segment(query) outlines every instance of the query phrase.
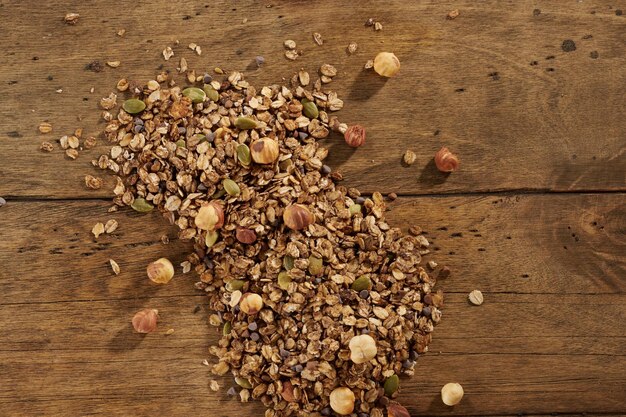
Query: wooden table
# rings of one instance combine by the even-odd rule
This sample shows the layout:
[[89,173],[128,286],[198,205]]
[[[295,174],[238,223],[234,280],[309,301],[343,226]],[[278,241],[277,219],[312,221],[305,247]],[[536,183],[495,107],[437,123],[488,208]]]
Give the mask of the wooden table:
[[[170,285],[155,288],[146,281],[144,266],[163,255],[180,264],[190,248],[156,212],[144,217],[125,211],[108,215],[112,177],[99,192],[85,189],[83,175],[97,173],[89,161],[108,150],[104,140],[72,162],[59,151],[41,153],[39,144],[84,127],[84,135],[98,135],[104,127],[97,104],[123,76],[144,82],[152,78],[161,66],[174,71],[181,56],[199,73],[215,67],[243,70],[253,84],[279,83],[303,67],[313,74],[324,63],[334,64],[340,72],[331,85],[346,100],[341,120],[367,126],[368,143],[354,152],[336,135],[327,140],[331,165],[345,174],[345,184],[367,191],[395,192],[400,196],[387,215],[394,225],[421,224],[432,243],[433,260],[449,266],[454,273],[439,284],[446,294],[444,318],[435,332],[430,354],[419,359],[416,377],[402,382],[401,400],[414,415],[501,415],[565,413],[595,415],[626,414],[626,21],[624,0],[512,1],[363,2],[358,8],[339,1],[114,1],[101,2],[0,0],[0,83],[4,89],[0,105],[0,195],[8,200],[0,213],[0,416],[260,416],[264,410],[259,403],[241,404],[224,395],[232,380],[219,379],[225,389],[215,394],[208,389],[209,371],[203,364],[217,331],[208,325],[205,297],[194,289],[195,276],[178,274]],[[362,69],[365,62],[381,50],[395,51],[402,63],[400,76],[386,81]],[[161,331],[144,338],[133,333],[129,321],[135,311],[146,306],[161,310]],[[461,156],[462,169],[446,178],[434,170],[431,157],[444,144]],[[459,381],[467,393],[461,404],[451,409],[442,404],[438,392],[446,382]],[[90,232],[94,223],[112,218],[119,220],[119,231],[95,240]],[[283,40],[294,39],[304,54],[295,63],[284,58]],[[96,73],[84,69],[92,61],[121,61],[121,66]],[[478,308],[468,304],[467,293],[482,289],[486,302]],[[417,153],[417,163],[407,168],[399,163],[407,148]],[[36,128],[44,119],[53,123],[53,133],[42,136]],[[384,24],[379,33],[362,24],[372,16]],[[62,22],[67,12],[81,13],[75,27]],[[113,257],[123,269],[114,277],[107,262]],[[175,57],[165,63],[160,51],[172,45]],[[257,54],[266,57],[262,69],[250,69]],[[350,41],[359,44],[357,53],[349,57],[344,50]],[[193,41],[203,48],[199,57],[186,47]],[[576,51],[563,51],[563,40],[574,40]],[[313,44],[312,32],[322,33],[324,46]],[[461,12],[455,20],[445,19],[453,8]],[[172,240],[166,247],[159,240],[164,233]]]

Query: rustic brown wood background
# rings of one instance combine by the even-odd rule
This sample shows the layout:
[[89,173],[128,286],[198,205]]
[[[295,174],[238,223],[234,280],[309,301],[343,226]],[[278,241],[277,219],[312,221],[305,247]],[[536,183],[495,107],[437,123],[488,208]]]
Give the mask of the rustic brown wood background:
[[[332,151],[329,164],[345,172],[345,184],[401,195],[388,214],[392,224],[420,224],[433,242],[433,259],[452,268],[453,275],[440,283],[449,300],[429,354],[419,359],[417,376],[403,381],[400,399],[414,415],[539,415],[552,413],[622,415],[626,413],[626,25],[625,0],[493,1],[373,1],[354,6],[338,1],[103,1],[99,2],[0,0],[0,195],[8,201],[0,210],[0,416],[223,416],[262,415],[260,403],[243,404],[208,389],[207,347],[216,340],[216,330],[208,326],[205,298],[192,287],[196,277],[179,274],[170,285],[156,288],[144,277],[145,264],[163,255],[180,264],[189,248],[156,212],[144,217],[125,211],[108,215],[110,188],[88,192],[81,179],[96,172],[88,162],[107,150],[105,142],[71,162],[58,150],[48,155],[37,150],[42,140],[55,140],[81,126],[86,135],[97,135],[103,128],[97,104],[122,76],[147,82],[161,65],[173,70],[182,55],[196,71],[217,67],[244,70],[253,84],[277,83],[302,67],[314,73],[321,63],[333,63],[340,71],[332,85],[347,102],[341,119],[367,126],[368,145],[353,152],[336,136],[326,140]],[[399,77],[385,81],[362,69],[364,62],[383,49],[396,52],[403,64]],[[133,333],[129,323],[134,311],[147,306],[161,310],[161,331],[144,338]],[[445,143],[462,158],[462,170],[446,178],[433,170],[432,154]],[[439,397],[439,388],[449,381],[461,382],[467,393],[461,405],[445,408]],[[119,231],[95,240],[90,232],[94,223],[112,218],[119,220]],[[284,59],[282,41],[293,38],[305,53],[296,63]],[[91,60],[120,60],[119,68],[96,73],[83,69]],[[483,307],[470,306],[465,298],[472,289],[481,289],[486,297]],[[417,152],[417,163],[408,169],[399,161],[406,148]],[[362,24],[369,17],[380,19],[385,29],[376,33]],[[61,20],[67,12],[80,12],[79,24],[70,27]],[[54,125],[53,134],[39,135],[36,126],[45,119]],[[265,56],[266,64],[259,70],[247,70],[256,55]],[[175,58],[165,64],[160,53],[168,45],[174,46]],[[123,273],[113,277],[107,259],[117,259]],[[353,57],[344,53],[348,42],[358,42],[359,50]],[[315,46],[310,35],[316,30],[324,36],[324,46]],[[566,52],[560,47],[566,38],[575,41],[576,51]],[[202,56],[195,56],[186,46],[192,41],[202,46]],[[462,13],[455,21],[444,18],[452,8]],[[158,239],[167,233],[173,241],[166,247]],[[219,380],[227,388],[233,382],[226,378]]]

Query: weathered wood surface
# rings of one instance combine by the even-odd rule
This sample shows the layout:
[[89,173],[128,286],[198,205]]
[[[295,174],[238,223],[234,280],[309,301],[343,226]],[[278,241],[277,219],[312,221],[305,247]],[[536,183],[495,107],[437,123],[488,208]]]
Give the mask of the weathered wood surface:
[[[586,190],[626,190],[626,104],[626,18],[615,13],[620,6],[615,1],[556,1],[540,5],[541,13],[535,17],[533,2],[470,1],[432,2],[380,1],[351,7],[342,2],[263,1],[186,3],[159,1],[129,5],[122,0],[81,4],[54,0],[39,8],[33,1],[4,0],[0,12],[4,28],[0,40],[4,63],[0,69],[0,82],[6,88],[0,112],[0,152],[9,162],[0,165],[3,195],[30,197],[76,197],[105,196],[108,191],[90,192],[80,187],[88,161],[106,150],[106,145],[82,154],[77,161],[62,163],[63,153],[43,154],[37,149],[42,139],[55,139],[84,126],[86,135],[98,134],[103,127],[97,108],[98,99],[112,91],[119,77],[145,82],[155,76],[158,65],[174,71],[183,55],[197,72],[216,67],[244,70],[253,84],[276,83],[303,68],[314,74],[323,62],[336,65],[340,73],[329,87],[337,90],[347,103],[339,116],[348,123],[362,123],[368,130],[368,145],[353,152],[336,135],[327,140],[332,148],[331,165],[342,168],[348,181],[366,191],[383,190],[409,194],[531,189],[557,191]],[[382,50],[395,51],[402,63],[401,75],[387,81],[361,69],[366,61]],[[445,143],[461,156],[463,174],[444,178],[433,169],[432,156]],[[295,62],[285,60],[282,41],[293,38],[305,54]],[[95,73],[83,69],[91,60],[121,60],[120,67]],[[410,168],[402,168],[399,161],[406,148],[417,152],[418,162]],[[82,14],[77,26],[64,25],[61,18],[70,10]],[[378,17],[385,27],[379,33],[362,25],[368,17]],[[54,123],[52,135],[38,135],[37,126],[44,119]],[[261,70],[246,70],[258,54],[264,56],[267,62]],[[560,48],[564,39],[575,40],[577,50],[567,53]],[[170,44],[177,55],[165,63],[160,52]],[[204,52],[199,57],[186,47],[191,41],[200,44]],[[351,57],[344,51],[349,42],[358,42],[359,50]],[[320,32],[326,41],[322,47],[315,45],[310,34]],[[444,19],[449,10],[459,8],[461,15],[455,20]],[[123,38],[115,34],[121,27],[127,30]],[[598,53],[597,60],[590,57],[592,50]]]
[[[403,198],[391,205],[389,217],[395,225],[422,224],[432,241],[433,259],[450,266],[454,274],[438,284],[448,296],[443,321],[436,331],[430,354],[421,357],[418,375],[403,383],[402,401],[416,414],[475,414],[486,415],[559,412],[618,413],[626,412],[626,364],[624,353],[626,338],[626,299],[623,286],[626,267],[626,198],[623,194],[566,195],[545,195]],[[221,416],[261,413],[260,405],[241,405],[208,389],[209,372],[201,363],[207,356],[207,347],[216,340],[216,330],[207,325],[205,298],[193,289],[194,276],[178,274],[170,286],[151,286],[144,273],[147,262],[166,254],[177,263],[183,260],[189,245],[175,239],[176,231],[155,213],[144,217],[125,211],[111,215],[104,213],[105,201],[58,201],[54,202],[11,202],[2,208],[2,238],[0,242],[1,286],[0,319],[0,408],[19,411],[9,415],[33,415],[68,412],[72,415],[147,415],[160,411],[170,415],[198,412]],[[133,333],[128,322],[134,312],[143,307],[159,308],[162,316],[161,332],[144,338]],[[462,382],[468,394],[462,404],[450,410],[441,405],[437,392],[444,383],[455,380]],[[117,232],[94,239],[90,232],[94,222],[115,218],[121,224]],[[486,302],[479,308],[468,304],[467,293],[476,288],[483,290]],[[119,276],[112,275],[107,259],[115,258],[123,270]],[[158,239],[164,233],[173,240],[165,247]],[[226,377],[219,381],[228,388],[232,382]],[[176,331],[170,336],[162,334],[171,327]],[[12,225],[24,225],[19,233]]]
[[[626,8],[624,1],[482,2],[364,2],[358,9],[339,2],[264,1],[175,3],[160,0],[129,5],[121,0],[85,3],[51,0],[43,6],[32,1],[0,1],[0,83],[6,89],[0,104],[0,195],[9,201],[0,211],[0,413],[9,416],[263,415],[260,403],[240,404],[224,395],[232,381],[219,379],[225,389],[215,394],[208,389],[209,370],[201,364],[217,332],[207,324],[205,298],[193,288],[194,275],[178,275],[170,285],[155,288],[145,277],[145,265],[163,255],[180,264],[189,248],[158,214],[106,213],[109,190],[89,191],[83,188],[83,175],[96,172],[88,162],[108,149],[104,142],[75,161],[66,160],[58,149],[50,155],[39,152],[39,144],[83,126],[85,135],[96,135],[103,129],[96,104],[123,76],[143,82],[153,77],[159,65],[174,71],[182,55],[197,72],[214,67],[243,70],[254,84],[276,83],[303,67],[313,74],[322,62],[336,65],[340,73],[331,85],[347,102],[340,118],[368,127],[368,145],[352,152],[335,136],[328,139],[331,165],[344,171],[347,185],[417,197],[401,198],[391,205],[389,220],[394,225],[420,224],[428,234],[433,254],[427,257],[452,268],[453,275],[437,284],[447,293],[444,319],[436,330],[430,353],[419,359],[419,373],[403,383],[402,401],[414,415],[626,414],[626,104],[626,18],[615,11]],[[404,64],[400,76],[385,82],[361,69],[365,61],[381,50],[394,50]],[[159,308],[162,319],[159,333],[141,337],[132,332],[128,320],[143,306]],[[462,171],[445,178],[435,171],[429,159],[442,144],[449,145],[462,158]],[[462,403],[454,408],[444,407],[438,390],[449,381],[461,381],[467,393]],[[90,231],[96,221],[119,220],[119,231],[95,240]],[[305,54],[294,63],[282,56],[284,39],[294,39]],[[94,60],[121,60],[121,67],[95,74],[83,68]],[[416,165],[403,169],[399,159],[406,148],[418,153]],[[466,301],[468,291],[482,289],[486,303],[476,308]],[[385,28],[378,34],[362,25],[368,17],[380,18]],[[82,14],[76,27],[65,25],[61,19],[70,10]],[[37,125],[46,119],[55,126],[52,135],[39,135]],[[175,57],[165,64],[160,53],[166,45],[174,46]],[[267,60],[262,70],[246,69],[258,54]],[[566,54],[560,46],[565,38],[576,41],[577,50]],[[360,50],[352,57],[343,52],[349,42],[357,42]],[[196,56],[185,46],[192,41],[202,46],[202,56]],[[123,271],[115,277],[107,263],[113,257]],[[316,30],[326,41],[318,48],[310,37]],[[444,17],[456,7],[462,14],[453,21]],[[158,240],[165,233],[172,239],[166,247]]]

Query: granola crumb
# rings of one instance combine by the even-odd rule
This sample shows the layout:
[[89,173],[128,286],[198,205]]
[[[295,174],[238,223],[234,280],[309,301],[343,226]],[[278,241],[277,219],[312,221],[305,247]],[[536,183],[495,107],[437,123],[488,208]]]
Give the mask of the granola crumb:
[[165,61],[168,61],[173,55],[174,57],[174,53],[171,47],[169,46],[167,46],[162,52],[162,54],[164,58]]
[[169,244],[170,240],[168,236],[166,235],[162,235],[160,239],[163,244]]
[[367,61],[364,66],[365,69],[369,69],[373,68],[374,63],[371,59]]
[[451,11],[446,16],[448,20],[450,20],[454,19],[460,15],[460,13],[458,9],[455,9]]
[[314,32],[313,35],[314,42],[319,46],[321,46],[323,45],[323,41],[322,36],[320,33]]
[[165,335],[172,335],[175,331],[175,329],[171,328],[169,328],[165,333]]
[[122,37],[123,37],[126,32],[126,30],[122,28],[123,29],[118,30],[117,32],[117,36]]
[[384,28],[383,27],[382,23],[381,23],[377,21],[376,23],[375,21],[374,27],[375,31],[380,31]]
[[85,178],[85,183],[88,188],[95,190],[97,190],[101,188],[103,184],[103,180],[101,178],[95,177],[91,175],[86,175]]
[[209,384],[209,386],[212,391],[216,392],[220,390],[220,386],[218,382],[215,380],[211,380]]
[[[120,273],[120,268],[118,264],[115,260],[111,259],[110,258],[109,262],[113,272],[114,272],[115,275],[119,275]],[[97,239],[97,236],[96,237]]]
[[348,54],[352,55],[353,54],[357,51],[358,46],[357,43],[353,43],[355,42],[351,43],[347,46],[347,50]]
[[92,233],[95,237],[97,239],[100,235],[104,233],[104,224],[100,222],[99,222],[95,224],[92,229]]
[[403,156],[403,161],[405,165],[409,166],[413,164],[416,160],[417,159],[417,155],[412,151],[410,150],[406,150]]
[[46,134],[52,132],[53,129],[51,124],[47,122],[41,122],[38,127],[39,132],[43,134]]
[[80,16],[78,13],[67,13],[64,18],[64,22],[69,25],[74,25],[78,23],[78,20]]
[[52,152],[54,149],[54,147],[52,143],[47,141],[45,141],[41,143],[40,149],[45,152]]

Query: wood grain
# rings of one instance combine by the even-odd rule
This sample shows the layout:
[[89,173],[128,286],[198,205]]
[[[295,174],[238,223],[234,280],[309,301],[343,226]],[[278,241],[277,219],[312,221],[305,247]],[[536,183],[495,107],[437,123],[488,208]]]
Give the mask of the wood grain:
[[[433,259],[452,268],[453,275],[437,284],[447,293],[444,319],[436,331],[430,353],[420,358],[420,370],[414,378],[404,381],[401,399],[413,413],[421,415],[475,414],[486,415],[558,412],[617,413],[626,411],[626,401],[618,394],[626,391],[626,364],[623,348],[626,338],[626,299],[624,295],[626,199],[623,194],[402,198],[391,206],[389,220],[396,225],[423,224],[432,242]],[[127,211],[106,215],[106,201],[11,202],[2,208],[1,231],[11,230],[11,225],[24,224],[22,231],[0,239],[1,286],[0,319],[0,338],[0,408],[18,410],[10,416],[53,414],[120,416],[202,412],[218,416],[257,415],[263,411],[259,404],[242,405],[208,389],[209,372],[200,362],[208,357],[207,348],[216,341],[216,330],[208,326],[205,297],[193,289],[194,276],[178,274],[170,285],[156,287],[148,282],[143,268],[152,260],[165,254],[179,264],[189,248],[156,212],[143,217]],[[158,308],[161,315],[160,333],[142,337],[133,333],[128,322],[135,311],[144,307]],[[455,380],[462,382],[468,394],[461,405],[449,410],[439,403],[438,391],[444,383]],[[96,242],[90,232],[93,222],[116,218],[121,226],[112,236],[103,235]],[[486,302],[480,307],[470,306],[466,294],[476,287],[484,292]],[[116,258],[123,270],[119,276],[112,275],[107,259]],[[164,233],[173,238],[166,247],[158,239]],[[233,383],[226,377],[219,380],[226,389]],[[169,327],[176,330],[171,336],[163,334]]]
[[[368,143],[356,151],[348,149],[337,135],[328,139],[331,166],[342,169],[347,180],[364,191],[386,190],[406,194],[420,194],[530,189],[551,191],[592,190],[626,190],[626,105],[626,18],[615,14],[613,1],[574,2],[561,0],[542,5],[541,14],[534,16],[532,2],[497,2],[444,1],[408,4],[404,1],[366,2],[363,7],[351,8],[340,2],[260,2],[247,1],[179,4],[165,1],[139,2],[129,11],[126,2],[118,0],[82,5],[73,2],[52,0],[43,9],[28,1],[8,0],[0,10],[0,19],[9,23],[0,40],[5,60],[0,75],[6,98],[0,108],[0,153],[7,163],[0,164],[0,194],[6,196],[67,198],[105,196],[109,190],[90,192],[82,187],[89,160],[107,150],[105,145],[65,163],[63,153],[43,154],[37,149],[43,139],[55,139],[82,126],[88,136],[98,134],[104,126],[98,119],[97,100],[111,91],[120,77],[146,82],[154,76],[160,64],[174,71],[182,55],[197,72],[216,67],[243,70],[254,84],[276,83],[303,67],[314,74],[322,63],[336,64],[339,74],[331,85],[347,101],[340,117],[348,123],[361,123],[368,129]],[[380,50],[393,50],[403,63],[400,76],[386,81],[361,67]],[[463,173],[446,177],[435,171],[431,158],[445,144],[461,156]],[[91,60],[121,60],[121,66],[97,74],[83,69]],[[284,59],[282,41],[293,38],[305,54],[296,62]],[[417,152],[418,162],[410,168],[402,168],[399,161],[406,148]],[[369,16],[381,19],[385,29],[376,33],[362,25]],[[70,9],[82,14],[76,26],[65,25],[61,19]],[[37,124],[48,119],[54,126],[53,135],[38,135]],[[259,70],[247,69],[257,55],[264,55],[267,64]],[[165,63],[160,52],[165,46],[174,45],[175,57]],[[566,53],[560,47],[565,38],[576,41],[577,51]],[[321,32],[326,42],[320,48],[312,42],[311,32]],[[358,42],[359,50],[353,57],[344,53],[348,42]],[[196,56],[186,46],[193,41],[203,46],[202,56]],[[449,10],[459,8],[461,15],[455,20],[444,19]],[[115,34],[121,27],[127,31],[123,38]],[[598,59],[590,58],[591,51],[598,51]]]
[[[242,71],[255,86],[283,82],[302,67],[314,75],[321,63],[333,63],[340,72],[331,85],[346,102],[340,119],[367,126],[367,144],[354,152],[337,135],[325,140],[331,151],[329,164],[345,173],[345,185],[403,195],[390,206],[389,223],[402,227],[421,225],[430,240],[432,253],[424,258],[451,267],[452,275],[437,284],[447,293],[443,320],[436,330],[430,353],[419,359],[416,377],[402,381],[401,400],[413,415],[511,416],[516,415],[626,415],[626,105],[626,23],[625,2],[604,0],[534,2],[468,1],[364,1],[354,8],[345,2],[281,0],[277,1],[147,2],[50,0],[43,6],[33,1],[3,0],[0,5],[1,84],[5,90],[0,105],[0,195],[9,201],[0,210],[0,416],[153,416],[206,415],[220,417],[263,414],[260,403],[241,404],[225,395],[231,378],[218,379],[224,388],[216,394],[208,389],[207,348],[216,341],[216,330],[208,325],[205,297],[193,288],[196,276],[178,274],[168,286],[152,286],[145,277],[146,264],[165,255],[178,266],[191,248],[158,214],[106,213],[113,178],[106,176],[103,190],[89,192],[83,185],[84,174],[98,174],[89,162],[109,149],[101,139],[98,148],[82,152],[77,161],[68,161],[59,149],[49,155],[38,151],[41,140],[55,140],[81,126],[86,136],[99,135],[103,127],[97,104],[122,76],[145,83],[162,67],[173,72],[182,56],[199,72],[216,67]],[[365,61],[384,49],[397,53],[403,65],[399,76],[387,81],[361,69]],[[132,332],[129,321],[135,311],[146,306],[161,310],[160,332],[143,337]],[[435,171],[431,157],[444,144],[461,156],[461,171],[446,177]],[[439,389],[450,380],[462,383],[467,393],[461,404],[449,409],[440,402]],[[121,227],[113,234],[94,239],[90,232],[95,222],[116,218]],[[293,38],[305,54],[296,62],[284,59],[282,41]],[[121,67],[96,73],[84,69],[90,61],[121,60]],[[483,290],[485,304],[472,307],[465,297],[473,289]],[[413,167],[401,167],[400,158],[407,148],[419,155]],[[362,25],[370,16],[379,19],[385,28],[378,33]],[[77,26],[64,25],[62,18],[68,11],[81,13]],[[36,128],[44,119],[53,123],[54,133],[42,136]],[[172,45],[176,57],[165,63],[160,51]],[[348,42],[358,42],[359,50],[353,57],[344,53]],[[560,47],[565,38],[576,42],[576,51],[566,52]],[[107,260],[114,258],[123,270],[114,277]],[[258,54],[267,62],[260,70],[250,65]],[[204,53],[197,57],[186,46],[198,42]],[[312,31],[324,36],[322,48],[312,43]],[[451,9],[460,9],[455,21],[444,18]],[[160,243],[162,234],[170,237],[170,245]]]

